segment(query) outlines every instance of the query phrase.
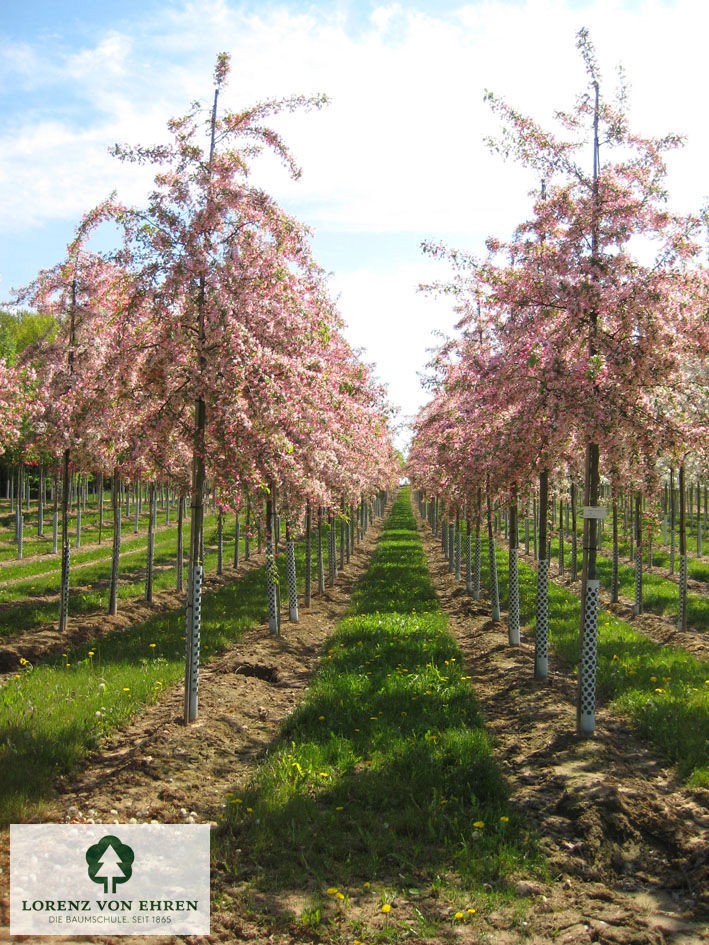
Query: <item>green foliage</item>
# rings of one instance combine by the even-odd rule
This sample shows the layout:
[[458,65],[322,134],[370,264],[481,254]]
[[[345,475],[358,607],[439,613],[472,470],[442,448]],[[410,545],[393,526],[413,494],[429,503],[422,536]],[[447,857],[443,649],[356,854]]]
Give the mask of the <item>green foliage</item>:
[[46,337],[53,338],[56,333],[57,325],[53,317],[29,311],[21,311],[14,313],[4,310],[0,310],[0,355],[10,363],[29,346],[38,340]]

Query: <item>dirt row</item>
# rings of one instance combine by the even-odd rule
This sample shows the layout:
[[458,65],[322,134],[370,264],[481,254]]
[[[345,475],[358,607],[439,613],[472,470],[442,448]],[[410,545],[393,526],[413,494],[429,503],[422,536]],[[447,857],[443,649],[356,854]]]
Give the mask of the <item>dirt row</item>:
[[[532,636],[525,633],[520,647],[509,647],[505,622],[491,622],[487,601],[476,601],[450,578],[439,542],[421,522],[420,529],[441,606],[449,618],[449,625],[465,653],[469,675],[496,743],[495,752],[509,781],[513,800],[526,811],[539,833],[553,873],[552,884],[527,883],[532,898],[525,941],[572,943],[696,943],[709,941],[709,790],[689,790],[626,721],[603,706],[598,707],[596,736],[588,740],[575,736],[576,680],[550,656],[550,677],[545,683],[533,679],[534,648]],[[496,945],[520,941],[505,913],[489,917]]]

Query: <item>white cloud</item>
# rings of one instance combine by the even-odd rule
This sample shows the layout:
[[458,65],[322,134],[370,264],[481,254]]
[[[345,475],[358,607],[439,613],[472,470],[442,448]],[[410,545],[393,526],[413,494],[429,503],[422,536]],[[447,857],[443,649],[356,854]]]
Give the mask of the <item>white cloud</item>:
[[[347,324],[346,335],[352,345],[366,347],[365,360],[374,364],[377,377],[388,385],[391,401],[400,411],[398,419],[404,425],[427,399],[419,380],[419,373],[424,371],[428,358],[426,349],[432,345],[432,329],[448,331],[454,320],[452,307],[418,291],[419,284],[445,278],[447,269],[431,260],[423,259],[416,262],[394,265],[383,271],[364,267],[334,274],[332,290],[340,293],[340,310]],[[401,446],[409,438],[406,429],[400,437]]]

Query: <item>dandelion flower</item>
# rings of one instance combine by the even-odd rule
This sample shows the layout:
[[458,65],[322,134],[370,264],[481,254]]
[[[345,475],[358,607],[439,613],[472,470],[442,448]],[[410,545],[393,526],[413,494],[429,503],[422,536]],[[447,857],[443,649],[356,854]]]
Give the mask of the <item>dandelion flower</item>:
[[337,894],[338,890],[334,887],[331,887],[327,889],[327,895],[334,896]]
[[479,829],[483,829],[485,825],[483,821],[477,821],[473,823],[474,828]]
[[391,910],[391,905],[387,903],[384,903],[381,907],[381,912],[386,914],[390,912]]
[[343,901],[345,897],[341,892],[337,892],[334,897],[341,901]]
[[130,688],[128,687],[123,687],[123,691],[125,692],[129,692],[130,690]]
[[503,823],[508,823],[509,821],[509,817],[505,816],[501,816],[499,820]]
[[156,644],[154,643],[150,643],[149,646],[151,648],[155,648],[156,646]]
[[650,679],[651,682],[657,682],[657,677],[655,676],[651,676]]
[[25,658],[20,658],[19,663],[20,661],[20,665],[24,665],[23,666],[28,664],[28,660]]
[[455,913],[454,918],[457,920],[463,919],[464,915],[462,912],[459,911]]
[[95,655],[95,651],[91,650],[92,651],[88,651],[88,656],[91,657],[94,655]]
[[370,882],[364,882],[363,887],[363,888],[368,889],[369,889],[371,885]]
[[325,716],[323,715],[321,715],[318,717],[320,721],[323,721],[325,718]]
[[471,915],[477,914],[475,908],[471,908],[473,907],[467,909],[467,913]]
[[334,809],[337,811],[342,811],[344,809],[343,806],[338,806]]

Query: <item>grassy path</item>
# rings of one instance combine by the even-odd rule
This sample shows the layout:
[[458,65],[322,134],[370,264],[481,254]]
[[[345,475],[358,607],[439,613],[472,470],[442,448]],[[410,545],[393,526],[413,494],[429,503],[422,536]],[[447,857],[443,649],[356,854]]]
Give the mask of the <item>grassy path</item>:
[[495,896],[505,895],[504,877],[533,854],[523,822],[508,801],[506,786],[495,761],[475,696],[465,676],[461,651],[449,633],[445,615],[440,611],[410,504],[409,489],[401,489],[369,567],[353,595],[351,615],[341,621],[327,644],[305,700],[283,725],[280,738],[238,797],[232,798],[219,839],[219,858],[233,864],[235,876],[257,890],[296,890],[307,898],[300,921],[319,927],[334,907],[345,922],[351,898],[359,901],[350,918],[353,934],[362,939],[367,922],[396,936],[389,907],[404,898],[409,907],[398,915],[400,931],[426,933],[431,919],[410,904],[432,886],[442,893],[435,922],[470,923],[493,886]]

